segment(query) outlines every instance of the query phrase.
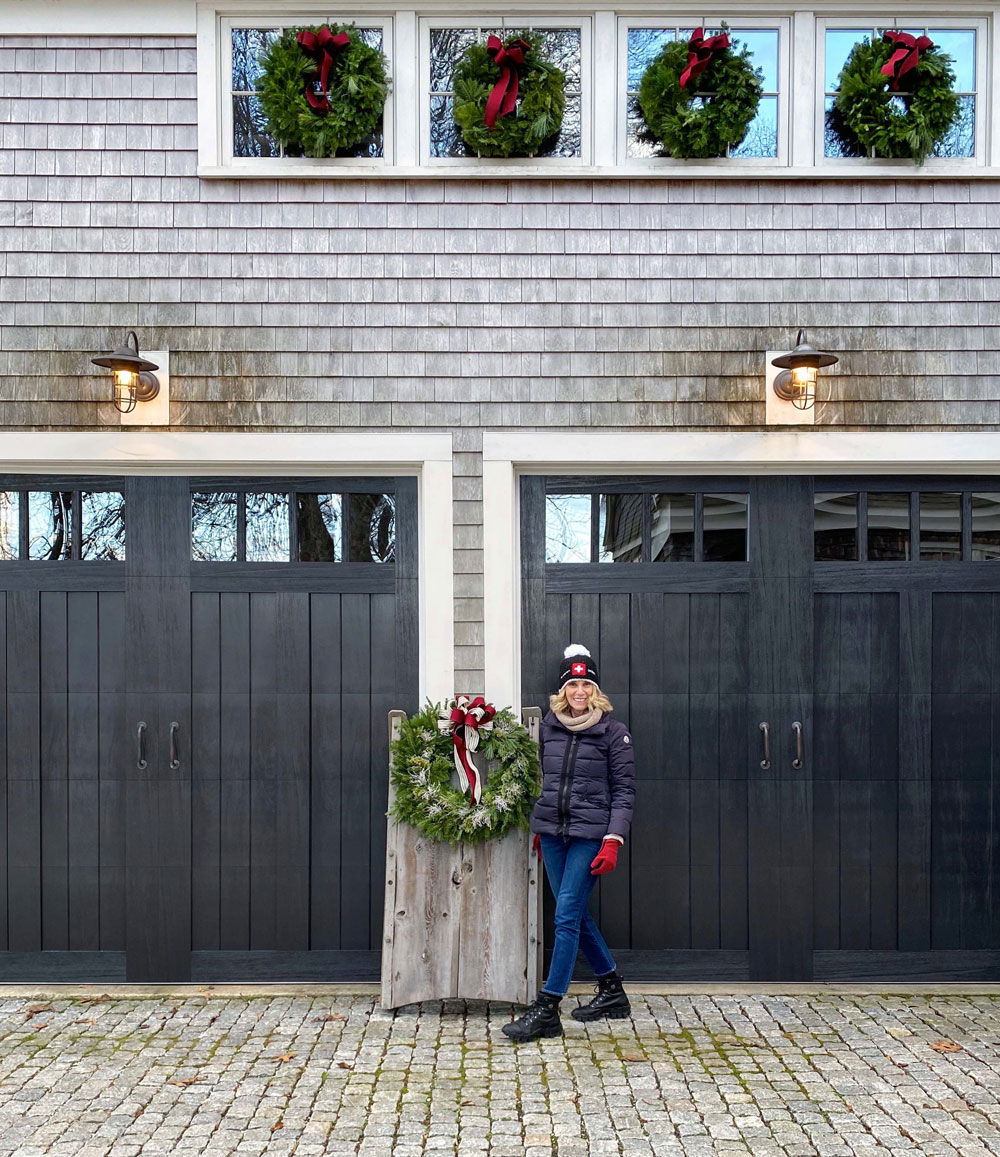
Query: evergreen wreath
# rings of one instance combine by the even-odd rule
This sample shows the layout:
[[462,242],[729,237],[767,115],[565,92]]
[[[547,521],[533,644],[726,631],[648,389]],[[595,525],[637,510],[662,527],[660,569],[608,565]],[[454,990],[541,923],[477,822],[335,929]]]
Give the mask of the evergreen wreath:
[[491,768],[479,805],[451,783],[453,741],[450,733],[439,731],[440,706],[428,703],[422,711],[402,721],[400,736],[392,745],[391,777],[395,798],[393,807],[388,814],[417,828],[423,835],[436,841],[475,843],[501,838],[513,828],[527,828],[533,804],[540,791],[540,769],[537,745],[509,708],[495,713],[492,730],[482,733],[478,750]]
[[742,142],[757,112],[762,90],[763,72],[753,67],[749,47],[738,52],[729,44],[713,52],[707,65],[682,88],[680,81],[687,68],[697,33],[690,43],[680,40],[670,41],[649,65],[641,78],[638,93],[638,105],[644,124],[642,139],[662,145],[664,155],[686,159],[705,159],[723,156]]
[[491,93],[503,77],[504,69],[495,62],[486,43],[475,43],[466,50],[456,68],[453,90],[453,117],[467,149],[476,155],[491,157],[531,157],[552,147],[561,129],[565,108],[565,74],[546,57],[543,48],[543,39],[538,33],[526,30],[504,34],[506,46],[519,38],[529,46],[522,63],[516,65],[518,98],[515,110],[497,118],[492,128],[486,126],[486,109]]
[[[285,29],[258,58],[262,71],[259,99],[268,123],[268,131],[286,150],[313,158],[332,157],[340,150],[356,146],[378,128],[389,88],[384,53],[364,43],[355,26],[330,25]],[[347,37],[347,43],[332,46],[325,92],[321,83],[322,56],[316,57],[299,43],[299,33],[318,37],[325,32],[336,38]]]
[[959,101],[953,90],[955,79],[949,55],[932,46],[920,52],[918,62],[897,79],[898,87],[891,84],[892,77],[881,72],[897,49],[886,39],[871,43],[866,40],[855,45],[838,78],[838,90],[825,120],[845,156],[911,159],[920,165],[947,134],[959,114]]

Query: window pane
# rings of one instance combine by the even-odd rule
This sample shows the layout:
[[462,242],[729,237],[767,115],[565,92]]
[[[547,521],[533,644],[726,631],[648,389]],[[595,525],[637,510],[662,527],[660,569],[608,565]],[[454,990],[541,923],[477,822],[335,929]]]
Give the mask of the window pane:
[[120,560],[125,559],[125,523],[124,496],[119,492],[82,492],[81,497],[82,528],[80,558],[85,559]]
[[267,121],[257,96],[233,96],[233,153],[235,157],[276,157],[281,154],[277,142],[267,133]]
[[777,157],[778,100],[777,96],[766,96],[761,98],[756,115],[748,128],[747,135],[739,145],[730,151],[731,157],[749,157],[772,158]]
[[232,83],[234,92],[257,92],[261,71],[258,59],[263,52],[280,34],[279,29],[247,28],[232,29]]
[[814,496],[814,559],[818,561],[833,561],[854,560],[858,558],[857,538],[858,520],[858,493],[821,493]]
[[28,523],[29,545],[28,558],[39,560],[59,560],[71,558],[72,492],[31,492],[28,496]]
[[431,28],[430,33],[430,92],[435,93],[445,93],[450,94],[453,90],[454,72],[458,62],[466,51],[476,40],[477,34],[475,29],[465,28]]
[[958,98],[958,114],[947,134],[935,148],[932,155],[942,157],[972,157],[975,150],[975,114],[976,98],[972,96],[963,96]]
[[393,495],[363,494],[351,494],[349,500],[350,520],[349,535],[350,539],[349,558],[350,562],[369,562],[382,563],[392,561],[394,557],[395,527],[395,500]]
[[566,77],[566,89],[579,91],[581,84],[581,34],[579,28],[567,28],[559,29],[547,28],[538,30],[542,38],[544,52],[552,64],[562,70]]
[[599,562],[625,562],[642,561],[642,512],[649,498],[642,494],[612,494],[600,496],[599,532]]
[[192,493],[192,558],[201,561],[237,561],[237,494],[230,492]]
[[855,30],[833,29],[827,30],[825,42],[826,55],[825,80],[825,89],[828,93],[837,91],[839,75],[856,44],[863,41],[872,42],[872,29],[868,28]]
[[703,501],[703,556],[705,561],[746,561],[747,554],[748,495],[744,494],[705,494]]
[[953,70],[956,78],[955,92],[972,93],[976,91],[976,34],[974,29],[944,30],[930,29],[927,34],[933,41],[936,47],[951,57]]
[[923,493],[919,494],[919,556],[921,560],[961,560],[961,495],[957,493]]
[[643,119],[639,110],[638,101],[636,94],[630,94],[627,98],[627,156],[632,157],[652,157],[660,155],[660,147],[654,142],[643,138],[644,125]]
[[546,563],[589,563],[591,559],[591,518],[592,502],[590,494],[555,495],[551,494],[546,497]]
[[629,28],[628,36],[627,89],[633,92],[637,90],[643,75],[648,67],[659,54],[665,45],[675,38],[675,29]]
[[0,560],[7,561],[17,559],[19,555],[19,526],[20,496],[19,492],[0,492]]
[[1000,493],[981,493],[971,495],[971,533],[972,545],[971,558],[975,561],[983,561],[1000,559]]
[[297,513],[298,555],[300,561],[341,561],[342,547],[342,503],[340,494],[322,494],[300,493],[296,495]]
[[254,493],[248,492],[245,497],[246,509],[246,561],[289,562],[290,549],[288,495],[284,493]]
[[909,493],[868,493],[868,523],[867,542],[868,560],[873,561],[904,561],[910,559]]
[[740,30],[733,31],[732,37],[734,49],[738,52],[745,46],[749,48],[752,55],[752,64],[755,69],[761,69],[763,73],[763,91],[768,92],[777,92],[779,87],[778,78],[778,29],[752,30]]
[[582,128],[581,109],[581,98],[577,95],[568,95],[566,101],[563,120],[559,134],[553,147],[538,154],[564,157],[581,155]]
[[694,494],[661,494],[653,496],[652,529],[652,543],[651,556],[653,561],[692,561],[694,557]]
[[432,96],[430,100],[430,156],[435,157],[460,157],[466,155],[463,143],[458,128],[453,119],[453,102],[451,96]]

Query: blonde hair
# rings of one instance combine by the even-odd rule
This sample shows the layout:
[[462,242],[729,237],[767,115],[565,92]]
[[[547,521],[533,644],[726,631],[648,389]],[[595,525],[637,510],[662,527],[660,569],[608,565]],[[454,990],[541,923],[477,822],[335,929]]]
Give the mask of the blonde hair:
[[[614,710],[610,701],[596,684],[591,684],[591,688],[588,701],[589,710],[599,709],[606,714]],[[570,714],[571,710],[566,696],[565,685],[558,692],[550,696],[549,704],[551,710],[555,713]]]

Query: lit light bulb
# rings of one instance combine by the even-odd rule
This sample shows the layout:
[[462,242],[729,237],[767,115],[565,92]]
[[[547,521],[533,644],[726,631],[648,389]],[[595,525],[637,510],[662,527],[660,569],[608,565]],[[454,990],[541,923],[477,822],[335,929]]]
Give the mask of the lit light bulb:
[[804,387],[812,384],[815,380],[816,370],[810,366],[797,366],[792,371],[794,380],[796,385]]

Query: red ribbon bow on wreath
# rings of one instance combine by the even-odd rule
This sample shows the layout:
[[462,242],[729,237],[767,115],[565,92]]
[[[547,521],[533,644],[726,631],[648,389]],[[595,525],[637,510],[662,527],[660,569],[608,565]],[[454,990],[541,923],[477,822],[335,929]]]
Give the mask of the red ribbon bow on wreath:
[[314,77],[306,81],[305,96],[311,107],[318,111],[325,111],[329,108],[328,89],[328,80],[335,54],[351,43],[348,34],[344,32],[334,35],[329,27],[323,26],[316,34],[305,29],[297,33],[297,42],[306,54],[312,56],[318,66],[318,77],[321,93],[317,94],[313,89]]
[[472,803],[479,804],[482,792],[482,780],[470,756],[478,748],[480,733],[492,729],[492,721],[497,709],[480,697],[473,699],[465,695],[458,695],[439,717],[438,726],[442,732],[452,732],[453,746],[453,755],[462,792],[471,791]]
[[530,49],[530,44],[521,38],[512,38],[505,47],[496,35],[489,35],[487,41],[486,52],[500,68],[500,77],[492,89],[486,104],[484,114],[484,121],[488,129],[493,130],[498,116],[505,116],[514,111],[518,94],[519,82],[516,66],[524,63],[525,55]]
[[683,90],[691,78],[696,78],[706,70],[716,54],[731,46],[728,34],[722,33],[705,40],[704,29],[699,27],[694,32],[688,44],[688,62],[679,79],[679,85]]
[[883,35],[883,41],[897,46],[888,61],[880,70],[881,74],[892,77],[892,90],[898,90],[900,79],[919,63],[920,53],[934,47],[933,41],[926,36],[915,37],[905,32],[886,30]]

